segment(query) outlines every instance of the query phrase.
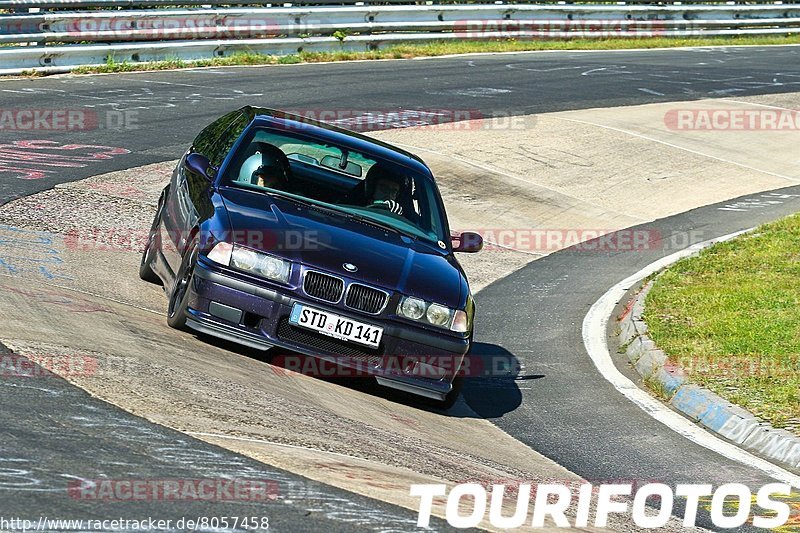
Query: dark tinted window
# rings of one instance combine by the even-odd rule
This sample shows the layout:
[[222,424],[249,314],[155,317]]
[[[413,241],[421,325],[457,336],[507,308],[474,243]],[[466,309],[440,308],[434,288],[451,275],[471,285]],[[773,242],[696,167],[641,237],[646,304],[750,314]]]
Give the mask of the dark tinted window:
[[203,130],[194,141],[192,150],[206,156],[210,161],[213,166],[219,168],[234,143],[247,125],[248,120],[239,110],[224,116],[214,122]]

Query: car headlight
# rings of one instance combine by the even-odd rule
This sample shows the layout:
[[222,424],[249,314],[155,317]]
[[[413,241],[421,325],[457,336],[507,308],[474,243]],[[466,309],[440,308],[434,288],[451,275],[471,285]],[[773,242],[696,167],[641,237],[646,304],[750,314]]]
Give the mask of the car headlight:
[[220,241],[207,255],[209,259],[222,265],[229,266],[252,273],[271,280],[283,283],[288,283],[291,271],[291,263],[280,258]]
[[454,310],[450,308],[439,304],[427,302],[421,299],[412,297],[402,297],[398,306],[397,312],[400,316],[458,332],[463,333],[469,330],[468,318],[466,312],[459,310]]
[[439,326],[444,326],[448,325],[452,315],[452,310],[446,307],[436,304],[432,304],[427,308],[426,317],[431,324]]
[[425,314],[426,306],[426,302],[420,299],[408,297],[404,297],[401,302],[399,312],[404,316],[416,320],[421,319]]
[[244,270],[252,271],[256,271],[259,263],[259,254],[256,252],[251,250],[233,247],[234,249],[231,260],[230,266]]

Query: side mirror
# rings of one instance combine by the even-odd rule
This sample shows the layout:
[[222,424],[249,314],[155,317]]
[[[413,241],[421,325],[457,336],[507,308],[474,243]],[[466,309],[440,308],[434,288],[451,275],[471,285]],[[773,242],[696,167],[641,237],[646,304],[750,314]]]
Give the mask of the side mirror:
[[453,251],[456,252],[472,253],[480,251],[483,247],[483,240],[480,234],[473,232],[464,232],[453,238]]
[[216,176],[216,169],[211,164],[208,158],[198,153],[191,153],[185,158],[184,165],[187,170],[204,177],[210,181],[214,180]]

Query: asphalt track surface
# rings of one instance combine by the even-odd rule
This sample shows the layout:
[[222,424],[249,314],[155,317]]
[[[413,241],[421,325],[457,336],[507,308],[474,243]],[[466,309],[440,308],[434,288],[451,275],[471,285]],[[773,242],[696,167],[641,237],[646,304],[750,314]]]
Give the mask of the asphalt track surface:
[[[0,149],[14,152],[13,143],[27,140],[121,148],[131,152],[80,162],[81,166],[50,166],[57,156],[14,161],[8,156],[0,162],[0,203],[66,182],[106,172],[178,157],[200,128],[225,111],[247,104],[293,109],[352,109],[365,111],[407,109],[464,109],[487,115],[519,114],[722,96],[796,91],[800,80],[800,47],[596,53],[548,53],[437,59],[419,61],[308,65],[289,68],[224,69],[0,82],[0,104],[4,108],[95,109],[101,125],[110,111],[135,118],[139,128],[100,128],[68,132],[2,132]],[[769,481],[764,475],[726,459],[675,434],[623,398],[597,373],[582,344],[581,323],[590,306],[612,285],[651,262],[682,247],[670,242],[669,236],[695,229],[707,240],[800,210],[800,198],[789,196],[768,202],[756,194],[743,211],[723,211],[713,205],[644,225],[668,241],[649,250],[607,252],[567,250],[539,260],[483,290],[477,297],[481,309],[476,326],[476,354],[514,354],[524,371],[516,380],[469,380],[463,397],[474,410],[529,446],[590,481],[700,483],[737,482],[759,487]],[[14,450],[29,449],[29,460],[50,477],[87,462],[86,446],[98,446],[97,457],[132,457],[145,478],[157,469],[162,477],[209,477],[201,465],[187,473],[180,461],[155,463],[151,453],[119,448],[122,440],[96,439],[97,432],[62,443],[55,428],[69,427],[46,404],[47,392],[30,389],[27,408],[0,411],[0,428],[17,439]],[[201,451],[214,448],[144,422],[95,400],[107,419],[133,420]],[[215,448],[213,452],[272,475],[290,476]],[[4,405],[19,404],[19,387],[0,387]],[[29,512],[39,496],[3,500]],[[54,379],[63,394],[78,395],[82,392]],[[287,526],[301,509],[282,507]],[[42,172],[42,179],[19,179],[25,173]],[[361,498],[360,504],[379,508],[384,504]],[[390,511],[406,518],[411,514],[393,507]],[[42,453],[60,451],[44,463]],[[800,187],[781,192],[800,195]],[[336,531],[337,525],[318,524]],[[59,505],[77,506],[73,500]],[[94,512],[84,505],[88,517]]]
[[[0,128],[0,203],[63,183],[114,170],[178,158],[201,128],[223,113],[247,104],[306,112],[373,112],[405,110],[445,110],[442,121],[451,116],[490,117],[717,97],[786,92],[800,87],[800,47],[755,47],[603,52],[557,52],[474,56],[401,61],[381,61],[145,73],[35,79],[0,80],[0,104],[3,109],[56,109],[86,111],[84,130],[14,131]],[[116,148],[131,153],[92,159],[91,154],[110,150],[83,148],[69,150],[41,148],[42,157],[19,158],[20,151],[8,144],[25,140],[50,140],[59,146],[80,144]],[[80,167],[50,166],[67,163],[70,156],[89,160]],[[42,173],[40,179],[20,179],[30,171]]]
[[[468,380],[463,395],[472,409],[532,448],[593,483],[630,483],[637,487],[650,482],[673,486],[680,483],[709,483],[716,486],[726,483],[741,483],[756,488],[775,481],[765,474],[726,458],[675,433],[628,400],[600,375],[587,353],[582,336],[582,322],[590,307],[612,286],[659,259],[694,244],[736,232],[800,211],[800,186],[760,193],[700,208],[632,228],[654,236],[647,249],[600,251],[598,241],[567,249],[538,260],[485,288],[475,298],[481,312],[475,328],[476,354],[490,360],[493,355],[513,354],[517,361],[512,367],[522,369],[510,387],[509,380]],[[609,330],[609,346],[618,368],[636,382],[641,380],[631,374],[625,354],[615,353],[613,332]],[[707,516],[701,513],[698,525],[714,529]],[[741,210],[719,209],[737,203]],[[616,321],[610,320],[609,329],[613,329]]]

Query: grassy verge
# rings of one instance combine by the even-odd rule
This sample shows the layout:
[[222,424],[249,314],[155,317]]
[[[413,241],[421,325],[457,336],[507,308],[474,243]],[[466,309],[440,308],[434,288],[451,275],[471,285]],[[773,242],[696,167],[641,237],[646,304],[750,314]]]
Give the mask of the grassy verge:
[[209,66],[263,65],[377,59],[401,59],[419,57],[429,57],[453,54],[548,50],[602,50],[691,46],[800,44],[800,34],[784,37],[746,37],[682,39],[678,38],[624,39],[529,40],[469,41],[437,41],[419,44],[397,45],[380,50],[364,52],[302,52],[293,55],[277,56],[243,52],[226,57],[187,61],[175,59],[165,61],[138,63],[118,62],[110,58],[105,65],[75,68],[75,73],[107,73],[149,70],[160,70]]
[[655,342],[687,371],[690,381],[700,384],[779,427],[783,427],[800,435],[800,214],[763,226],[753,234],[711,247],[698,256],[680,261],[659,276],[646,301],[646,319]]

